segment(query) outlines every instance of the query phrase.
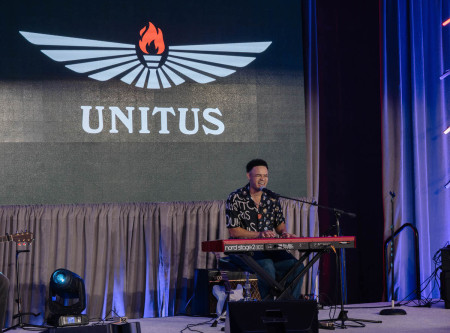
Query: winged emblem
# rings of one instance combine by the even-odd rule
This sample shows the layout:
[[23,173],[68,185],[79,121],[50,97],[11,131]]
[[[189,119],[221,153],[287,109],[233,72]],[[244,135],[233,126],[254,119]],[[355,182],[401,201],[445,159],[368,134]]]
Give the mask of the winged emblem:
[[259,42],[214,44],[170,46],[166,47],[161,29],[157,28],[150,22],[140,30],[137,44],[127,44],[95,40],[19,31],[22,36],[31,43],[40,46],[42,52],[53,60],[64,63],[67,68],[78,73],[86,74],[89,78],[100,81],[106,81],[116,77],[125,83],[141,88],[154,89],[169,88],[191,80],[201,84],[209,83],[221,77],[225,77],[234,73],[236,69],[244,67],[256,59],[254,55],[263,52],[270,46],[271,42]]

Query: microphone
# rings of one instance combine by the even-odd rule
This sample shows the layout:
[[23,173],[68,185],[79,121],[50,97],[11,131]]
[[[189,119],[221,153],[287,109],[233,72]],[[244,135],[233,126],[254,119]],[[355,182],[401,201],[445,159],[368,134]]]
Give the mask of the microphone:
[[264,187],[261,187],[260,190],[264,192],[270,196],[274,197],[278,199],[280,196],[280,194],[278,194]]

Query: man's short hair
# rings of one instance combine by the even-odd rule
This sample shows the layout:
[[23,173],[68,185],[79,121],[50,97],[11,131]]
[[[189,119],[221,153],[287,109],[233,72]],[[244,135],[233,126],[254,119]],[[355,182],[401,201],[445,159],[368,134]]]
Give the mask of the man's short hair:
[[267,168],[268,170],[268,166],[267,162],[261,159],[254,159],[249,162],[248,163],[246,167],[247,173],[249,173],[253,168],[254,167],[259,166],[263,166]]

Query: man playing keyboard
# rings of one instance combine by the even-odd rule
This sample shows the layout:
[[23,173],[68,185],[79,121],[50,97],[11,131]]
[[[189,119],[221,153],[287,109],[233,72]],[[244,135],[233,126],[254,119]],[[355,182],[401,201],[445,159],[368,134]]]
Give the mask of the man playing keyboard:
[[[227,226],[231,238],[272,238],[279,237],[284,238],[297,237],[287,232],[286,228],[285,219],[278,198],[273,196],[270,192],[264,192],[263,189],[267,186],[268,180],[268,165],[264,160],[258,159],[254,159],[249,162],[246,167],[247,175],[249,182],[247,185],[231,193],[227,199],[226,210],[226,216]],[[256,251],[252,258],[269,274],[278,281],[297,263],[297,259],[289,253],[285,251]],[[258,283],[259,290],[262,300],[270,293],[269,287],[265,281],[259,278]],[[299,299],[301,290],[302,280],[301,278],[292,291],[292,298]],[[296,275],[295,273],[287,281],[288,285]],[[302,270],[303,266],[297,268],[297,274]]]

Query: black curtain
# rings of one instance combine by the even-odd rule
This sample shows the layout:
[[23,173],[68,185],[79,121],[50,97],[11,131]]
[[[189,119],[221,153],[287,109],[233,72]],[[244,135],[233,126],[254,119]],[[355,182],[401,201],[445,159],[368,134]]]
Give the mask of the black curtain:
[[[383,273],[383,213],[382,190],[380,80],[379,13],[379,2],[374,0],[362,1],[317,1],[318,58],[319,69],[320,141],[320,159],[319,200],[320,204],[356,213],[357,219],[342,217],[340,223],[343,235],[355,235],[357,240],[357,249],[346,250],[347,292],[347,303],[380,301],[383,293],[382,287]],[[320,291],[333,301],[338,303],[334,255],[328,255],[321,260]],[[334,215],[324,210],[319,210],[320,232],[322,233],[335,223]]]

